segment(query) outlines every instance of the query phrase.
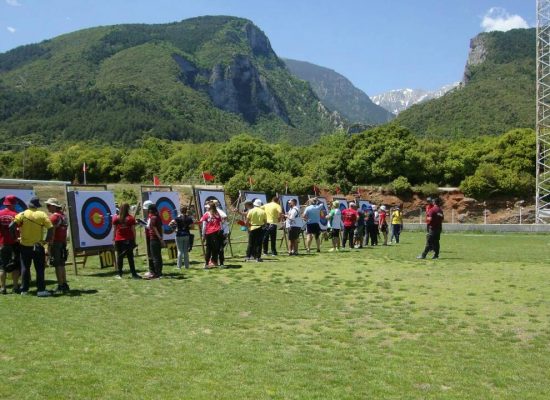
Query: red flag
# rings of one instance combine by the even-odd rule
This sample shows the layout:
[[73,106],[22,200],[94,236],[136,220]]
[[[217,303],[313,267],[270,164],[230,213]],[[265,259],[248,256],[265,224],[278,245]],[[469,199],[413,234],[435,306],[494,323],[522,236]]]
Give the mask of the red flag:
[[213,181],[215,178],[216,177],[212,175],[208,172],[202,172],[203,179],[206,181]]
[[337,185],[335,188],[335,192],[338,194],[340,194],[340,189]]
[[84,173],[87,172],[87,166],[85,162],[83,164],[82,170]]
[[153,179],[154,186],[160,186],[160,179],[156,176],[154,176]]

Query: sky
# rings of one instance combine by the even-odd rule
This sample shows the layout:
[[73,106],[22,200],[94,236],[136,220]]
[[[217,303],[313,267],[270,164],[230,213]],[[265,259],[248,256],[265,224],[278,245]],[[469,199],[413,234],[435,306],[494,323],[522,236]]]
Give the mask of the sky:
[[534,27],[536,23],[536,0],[245,0],[0,0],[0,53],[25,44],[35,43],[67,33],[90,27],[126,23],[167,23],[202,15],[232,15],[250,19],[266,33],[278,56],[306,61],[332,69],[348,78],[356,86],[371,96],[393,89],[408,88],[434,90],[446,84],[461,80],[468,53],[470,39],[484,31]]

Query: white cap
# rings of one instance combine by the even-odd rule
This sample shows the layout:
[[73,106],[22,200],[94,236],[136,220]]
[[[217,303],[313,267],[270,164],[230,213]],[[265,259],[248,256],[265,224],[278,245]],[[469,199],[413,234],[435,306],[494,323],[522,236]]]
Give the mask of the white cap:
[[384,211],[386,210],[386,206],[385,205],[381,205],[380,208],[383,212]]
[[152,205],[155,203],[151,202],[153,201],[147,200],[143,203],[143,209],[146,210]]
[[377,210],[377,206],[376,205],[372,205],[372,209],[375,210]]
[[260,199],[256,199],[253,203],[253,204],[255,207],[259,207],[262,206],[263,203],[262,202]]

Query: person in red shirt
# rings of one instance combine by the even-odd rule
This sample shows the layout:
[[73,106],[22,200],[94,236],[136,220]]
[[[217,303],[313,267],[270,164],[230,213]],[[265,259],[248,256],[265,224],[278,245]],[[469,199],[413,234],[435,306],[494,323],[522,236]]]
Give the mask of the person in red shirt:
[[427,198],[427,203],[425,207],[426,217],[426,229],[428,233],[429,231],[429,226],[428,215],[430,211],[434,206],[433,199],[430,197]]
[[18,282],[20,274],[20,257],[19,244],[16,237],[12,236],[9,228],[17,214],[15,207],[18,201],[14,195],[9,195],[4,198],[3,204],[4,208],[0,211],[0,294],[7,294],[6,287],[6,275],[11,272],[13,284],[13,293],[19,293],[19,286]]
[[209,207],[202,217],[200,221],[202,228],[202,237],[206,244],[205,259],[204,269],[209,269],[209,262],[212,261],[214,267],[218,265],[219,244],[220,246],[219,236],[222,229],[222,219],[216,208],[215,203],[211,202],[208,205]]
[[343,233],[342,249],[346,249],[346,243],[349,239],[349,247],[352,248],[353,244],[354,232],[356,223],[358,216],[357,209],[357,205],[353,202],[349,202],[349,208],[342,211],[342,220],[344,228]]
[[117,265],[118,273],[117,278],[122,279],[123,264],[124,258],[127,258],[132,277],[135,279],[142,279],[136,272],[133,251],[136,246],[135,237],[136,237],[135,232],[136,220],[129,212],[130,207],[128,203],[122,203],[119,210],[119,214],[113,217],[114,239],[115,249],[117,253]]
[[68,220],[62,210],[62,206],[56,198],[49,198],[45,203],[48,210],[53,227],[53,234],[50,241],[49,240],[46,256],[49,256],[50,263],[55,269],[58,285],[54,293],[68,293],[70,289],[67,281],[65,265],[67,260],[67,240]]
[[430,251],[434,251],[433,259],[438,259],[440,251],[440,237],[442,230],[442,224],[444,219],[444,215],[442,209],[440,208],[441,204],[441,198],[435,198],[433,207],[430,210],[427,216],[428,231],[426,241],[426,245],[424,250],[422,254],[417,257],[419,259],[425,259],[427,255]]
[[163,263],[161,250],[165,245],[163,238],[163,228],[156,204],[151,204],[148,209],[148,221],[146,231],[147,236],[149,240],[149,248],[152,261],[152,266],[150,266],[150,271],[143,276],[147,279],[153,279],[160,278],[162,275]]
[[384,238],[384,242],[383,245],[387,247],[388,237],[388,229],[387,216],[386,209],[385,205],[381,205],[380,207],[378,225],[379,223],[379,228],[382,233]]

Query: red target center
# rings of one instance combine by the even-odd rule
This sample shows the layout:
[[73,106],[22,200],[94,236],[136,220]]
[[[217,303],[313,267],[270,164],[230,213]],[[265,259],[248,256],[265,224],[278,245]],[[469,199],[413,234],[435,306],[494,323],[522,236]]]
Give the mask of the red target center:
[[92,208],[90,211],[90,221],[93,226],[99,228],[103,225],[104,221],[104,217],[101,210],[97,208]]

